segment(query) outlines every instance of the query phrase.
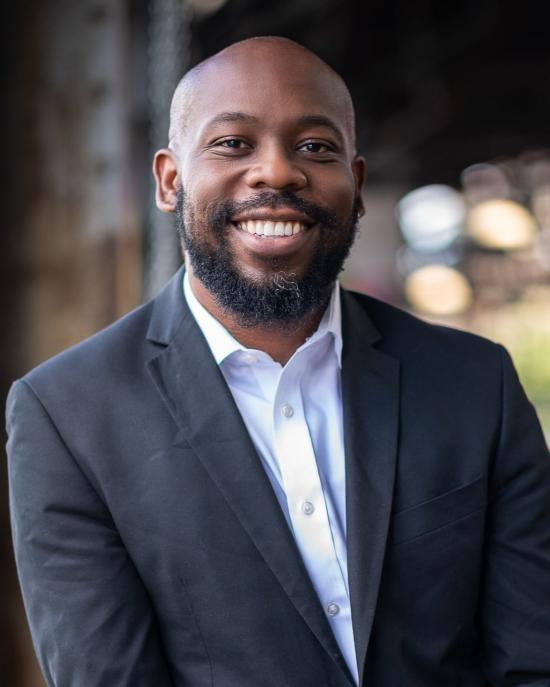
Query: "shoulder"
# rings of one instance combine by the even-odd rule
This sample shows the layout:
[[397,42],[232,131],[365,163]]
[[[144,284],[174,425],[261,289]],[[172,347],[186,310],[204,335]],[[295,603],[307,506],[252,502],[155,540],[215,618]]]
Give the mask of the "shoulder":
[[144,360],[154,354],[155,346],[146,337],[154,303],[150,302],[139,307],[92,336],[45,361],[27,373],[21,380],[40,398],[58,395],[62,388],[70,396],[77,398],[85,393],[87,389],[93,389],[99,385],[115,386],[134,376],[139,368],[143,367]]
[[[459,402],[471,404],[473,408],[480,404],[485,407],[499,406],[504,374],[516,376],[509,354],[502,346],[478,335],[448,327],[429,323],[396,307],[366,295],[348,292],[345,297],[352,306],[346,309],[357,318],[365,317],[376,336],[371,343],[374,349],[399,363],[402,389],[405,394],[409,393],[417,400],[437,399],[438,404],[452,405]],[[352,326],[349,331],[357,333],[357,327]]]
[[[353,306],[353,313],[360,318],[363,314],[378,338],[371,342],[370,353],[362,346],[364,364],[372,370],[377,371],[373,362],[380,354],[398,363],[402,436],[417,437],[417,443],[427,449],[426,437],[435,445],[440,438],[443,442],[442,452],[448,452],[451,446],[461,446],[461,460],[478,454],[480,445],[495,447],[507,441],[506,433],[514,434],[517,440],[518,432],[527,440],[532,437],[541,455],[547,456],[536,412],[526,395],[509,354],[503,346],[475,334],[426,322],[400,309],[366,295],[347,292],[346,297]],[[362,357],[355,356],[354,360],[359,361]]]
[[466,359],[472,355],[492,358],[501,356],[502,346],[481,336],[458,329],[428,322],[399,308],[365,294],[345,290],[345,297],[364,313],[378,334],[380,348],[404,360],[416,358],[428,354],[432,355],[437,354],[449,359],[457,357]]
[[167,283],[157,296],[87,339],[69,348],[39,365],[24,376],[23,381],[39,396],[41,392],[56,396],[62,389],[70,396],[78,397],[78,392],[98,393],[103,389],[108,389],[127,387],[131,389],[145,372],[146,362],[159,353],[159,344],[167,343],[178,328],[186,313],[181,287],[183,272],[181,268]]

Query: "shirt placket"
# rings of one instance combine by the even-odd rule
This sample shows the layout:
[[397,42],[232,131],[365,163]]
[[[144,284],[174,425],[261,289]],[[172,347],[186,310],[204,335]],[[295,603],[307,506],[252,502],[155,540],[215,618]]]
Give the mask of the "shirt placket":
[[290,519],[295,539],[315,589],[331,624],[339,624],[342,630],[346,624],[351,626],[350,619],[349,600],[334,545],[324,496],[314,451],[305,416],[300,387],[299,371],[301,364],[300,356],[295,356],[287,365],[281,374],[274,400],[273,417],[275,444],[287,501]]

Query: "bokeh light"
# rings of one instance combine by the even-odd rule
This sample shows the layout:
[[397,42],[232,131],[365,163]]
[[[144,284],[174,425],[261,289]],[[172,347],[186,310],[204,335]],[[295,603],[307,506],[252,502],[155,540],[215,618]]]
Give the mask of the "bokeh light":
[[407,299],[416,310],[427,315],[444,316],[452,316],[464,312],[471,304],[473,295],[471,286],[465,276],[456,269],[445,265],[428,265],[411,273],[405,282],[404,288]]
[[439,184],[435,184],[416,189],[403,197],[398,205],[397,212],[400,228],[405,239],[414,249],[424,252],[436,252],[447,248],[457,237],[461,231],[465,216],[465,206],[461,195],[449,186]]
[[533,244],[537,231],[536,220],[527,208],[513,201],[505,199],[491,199],[478,204],[471,208],[468,214],[467,223],[468,232],[480,246],[491,249],[514,250],[525,248]]

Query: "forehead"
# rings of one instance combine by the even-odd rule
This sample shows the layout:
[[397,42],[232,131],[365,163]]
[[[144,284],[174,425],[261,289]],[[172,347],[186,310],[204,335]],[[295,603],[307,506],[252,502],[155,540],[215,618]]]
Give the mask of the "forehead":
[[314,57],[300,51],[268,50],[264,49],[247,49],[227,56],[222,53],[205,65],[193,79],[189,88],[185,127],[187,134],[192,136],[203,130],[223,112],[240,112],[255,118],[259,125],[273,126],[291,124],[312,116],[321,116],[330,119],[341,131],[344,139],[352,141],[353,118],[349,96],[343,82],[325,65]]

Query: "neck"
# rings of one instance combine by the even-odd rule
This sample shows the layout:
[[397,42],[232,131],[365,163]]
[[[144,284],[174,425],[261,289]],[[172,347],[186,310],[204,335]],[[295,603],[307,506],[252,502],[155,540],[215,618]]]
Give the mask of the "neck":
[[326,303],[297,321],[282,323],[270,326],[266,325],[248,326],[241,325],[233,315],[220,307],[212,294],[194,275],[189,265],[187,265],[189,280],[193,293],[202,306],[226,328],[232,336],[244,346],[265,352],[274,360],[284,366],[294,353],[317,329],[321,320],[326,307]]

